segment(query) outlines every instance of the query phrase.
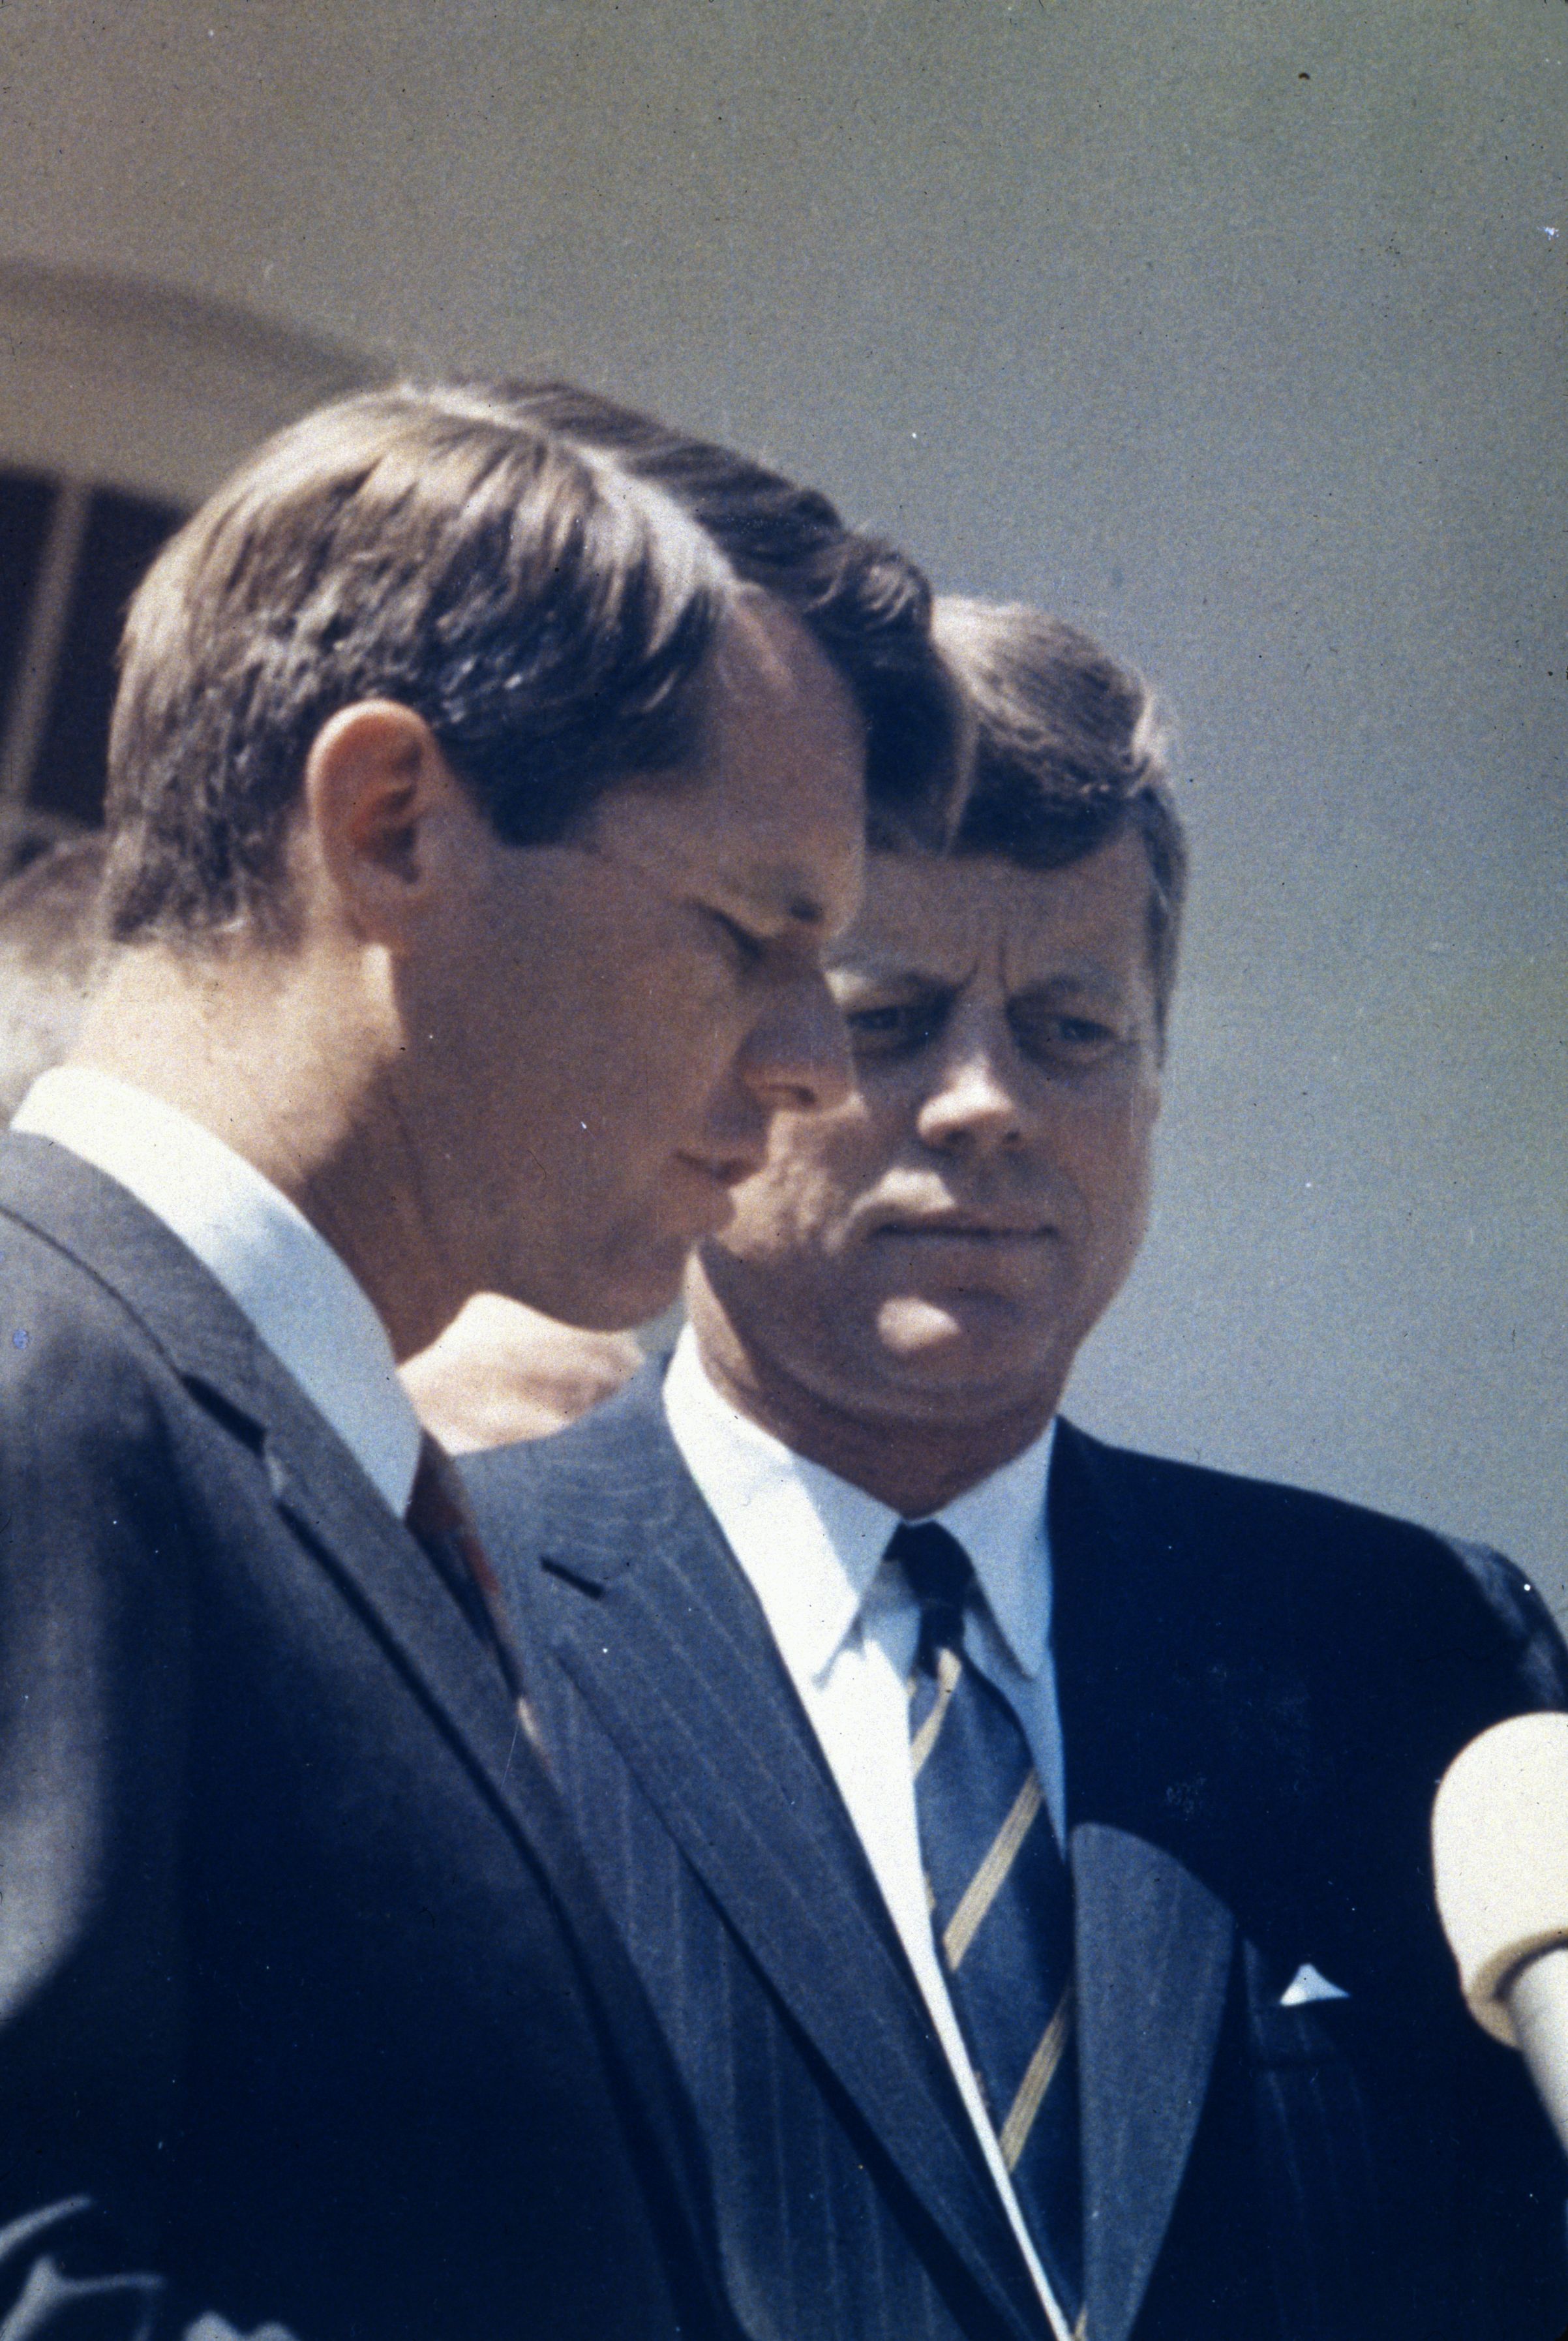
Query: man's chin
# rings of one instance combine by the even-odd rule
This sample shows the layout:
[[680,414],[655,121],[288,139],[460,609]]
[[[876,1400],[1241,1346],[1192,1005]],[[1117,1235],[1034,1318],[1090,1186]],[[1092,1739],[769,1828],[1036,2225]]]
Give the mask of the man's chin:
[[1040,1359],[1038,1340],[1022,1343],[1017,1309],[1004,1305],[954,1307],[950,1302],[903,1297],[884,1304],[876,1323],[878,1375],[890,1397],[953,1420],[956,1412],[968,1415],[1011,1410],[1050,1377],[1050,1367]]
[[876,1340],[886,1357],[918,1371],[929,1370],[940,1374],[980,1365],[999,1348],[1011,1352],[1022,1329],[1019,1304],[994,1296],[970,1293],[960,1296],[903,1293],[884,1299],[875,1313]]

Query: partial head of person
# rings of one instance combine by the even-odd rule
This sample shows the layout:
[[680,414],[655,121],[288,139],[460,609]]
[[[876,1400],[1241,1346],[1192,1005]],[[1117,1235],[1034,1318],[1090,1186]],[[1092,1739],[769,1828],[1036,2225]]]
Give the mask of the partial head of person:
[[39,850],[0,882],[0,1125],[11,1119],[35,1077],[65,1059],[76,1037],[109,954],[100,911],[105,846],[100,834],[38,842]]
[[421,1421],[451,1456],[544,1438],[567,1426],[621,1390],[643,1363],[643,1351],[632,1333],[571,1327],[490,1291],[474,1294],[434,1343],[403,1363],[400,1376]]
[[854,1070],[850,1093],[814,1121],[787,1112],[775,1121],[764,1168],[737,1191],[734,1220],[702,1243],[687,1285],[691,1312],[709,1372],[735,1402],[796,1448],[913,1516],[934,1509],[1023,1449],[1054,1412],[1077,1350],[1125,1280],[1147,1223],[1152,1151],[1186,872],[1184,842],[1167,783],[1161,730],[1144,684],[1082,633],[1037,612],[955,599],[937,603],[935,634],[969,698],[976,733],[974,777],[950,852],[914,850],[889,832],[870,856],[862,912],[830,954],[829,980],[848,1023]]
[[[492,1290],[582,1325],[633,1322],[664,1305],[693,1240],[724,1223],[734,1185],[761,1163],[773,1114],[817,1111],[844,1094],[845,1047],[819,960],[854,907],[862,877],[870,705],[850,645],[886,637],[885,591],[844,592],[831,644],[784,595],[746,577],[716,536],[660,485],[532,413],[516,391],[468,385],[365,393],[316,413],[272,440],[170,541],[131,605],[110,747],[108,927],[125,949],[81,1053],[195,1112],[292,1194],[359,1274],[404,1353],[424,1346],[474,1290]],[[879,817],[913,834],[940,821],[955,780],[958,731],[951,722],[914,770],[878,777]],[[899,638],[940,670],[913,587]]]

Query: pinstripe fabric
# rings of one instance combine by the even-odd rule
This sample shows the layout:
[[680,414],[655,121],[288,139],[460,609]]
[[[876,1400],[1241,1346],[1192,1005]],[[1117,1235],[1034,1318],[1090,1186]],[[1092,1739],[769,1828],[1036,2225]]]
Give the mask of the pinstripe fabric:
[[1310,2006],[1286,2008],[1279,2004],[1286,1977],[1251,1944],[1244,1954],[1249,2041],[1256,2077],[1254,2097],[1260,2174],[1272,2207],[1272,2270],[1276,2294],[1303,2341],[1333,2341],[1342,2333],[1354,2334],[1363,2316],[1360,2275],[1376,2244],[1383,2192],[1364,2107],[1347,2062],[1333,2051],[1332,2020]]
[[[1075,1922],[1089,2333],[1102,2341],[1552,2341],[1568,2317],[1561,2163],[1517,2065],[1466,2017],[1422,1884],[1431,1786],[1463,1739],[1520,1706],[1568,1702],[1568,1661],[1541,1605],[1503,1561],[1338,1503],[1105,1448],[1062,1424],[1049,1499]],[[514,1609],[557,1776],[695,2097],[710,2155],[730,2294],[754,2341],[982,2341],[1044,2330],[863,1856],[748,1589],[678,1459],[651,1378],[559,1439],[464,1464],[484,1537]],[[1281,2008],[1283,1983],[1309,1959],[1352,1995],[1327,2007]]]
[[[784,2011],[745,1947],[703,1887],[570,1673],[529,1665],[529,1680],[562,1787],[610,1908],[624,1934],[694,2099],[711,2154],[725,2276],[744,2332],[761,2341],[943,2341],[1040,2333],[998,2211],[991,2246],[1020,2302],[1014,2316],[1000,2314],[983,2300],[846,2094]],[[756,1742],[761,1715],[788,1717],[795,1702],[750,1592],[734,1571],[700,1612],[704,1648],[724,1653],[734,1692],[724,1743],[696,1732],[685,1700],[658,1701],[655,1687],[688,1674],[697,1618],[622,1583],[616,1592],[634,1604],[629,1629],[644,1653],[645,1684],[655,1690],[646,1724],[668,1767],[710,1772],[714,1790],[732,1805],[747,1770],[738,1750]],[[893,2062],[921,2059],[910,2081],[945,2101],[951,2087],[868,1872],[854,1891],[856,1926],[884,1947],[882,1991],[908,2007],[913,2025],[889,2031],[883,2052]],[[814,1871],[823,1879],[851,1880],[861,1858],[803,1719],[793,1728],[801,1785],[822,1797]],[[818,1893],[829,1962],[846,1956],[829,1906]],[[810,1875],[779,1880],[781,1891],[813,1899]],[[954,2097],[949,2119],[967,2155],[966,2123]],[[750,1854],[760,1864],[777,1856],[760,1830]],[[525,1639],[540,1620],[520,1609],[517,1626]]]
[[691,1874],[574,1690],[563,1684],[547,1728],[559,1734],[575,1820],[697,2104],[714,2172],[724,2274],[744,2331],[757,2341],[794,2341],[801,2336],[887,2341],[946,2341],[980,2327],[946,2299],[908,2232],[913,2207],[902,2202],[878,2149],[785,2024],[751,1963]]

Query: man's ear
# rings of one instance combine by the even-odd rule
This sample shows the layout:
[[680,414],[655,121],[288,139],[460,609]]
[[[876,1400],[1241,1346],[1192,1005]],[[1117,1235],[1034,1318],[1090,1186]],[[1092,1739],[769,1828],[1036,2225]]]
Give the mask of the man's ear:
[[304,822],[314,854],[352,926],[364,937],[394,945],[424,908],[431,871],[431,829],[451,812],[462,788],[424,718],[397,702],[376,699],[355,702],[328,719],[306,755],[303,796]]

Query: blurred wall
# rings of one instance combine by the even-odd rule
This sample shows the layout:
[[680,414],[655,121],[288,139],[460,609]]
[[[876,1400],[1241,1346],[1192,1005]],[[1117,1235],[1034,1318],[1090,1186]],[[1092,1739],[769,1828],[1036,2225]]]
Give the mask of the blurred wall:
[[1189,0],[1177,11],[1134,0],[447,0],[319,1],[8,1],[0,16],[0,215],[10,257],[134,274],[407,364],[562,368],[774,455],[914,546],[942,585],[1032,597],[1088,623],[1158,680],[1175,711],[1199,873],[1164,1135],[1164,1194],[1147,1256],[1076,1377],[1074,1411],[1111,1435],[1339,1490],[1505,1543],[1568,1605],[1568,627],[1563,569],[1568,456],[1563,413],[1568,287],[1568,12],[1560,0]]

